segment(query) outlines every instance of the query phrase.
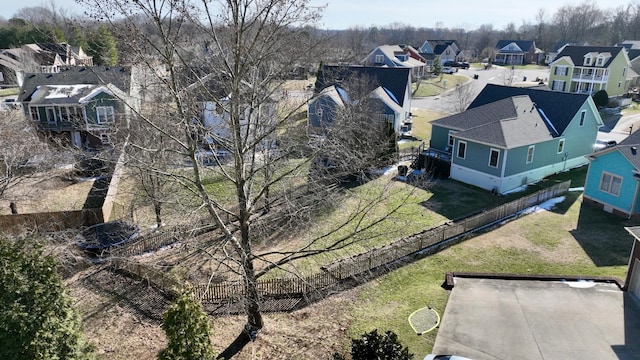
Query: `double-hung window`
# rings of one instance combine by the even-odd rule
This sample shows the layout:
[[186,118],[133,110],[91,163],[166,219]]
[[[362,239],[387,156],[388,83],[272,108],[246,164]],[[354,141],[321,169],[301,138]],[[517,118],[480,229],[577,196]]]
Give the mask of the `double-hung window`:
[[621,187],[622,179],[621,177],[603,171],[600,184],[600,190],[607,193],[617,196],[619,196]]
[[100,124],[111,124],[115,122],[114,108],[111,106],[98,106],[100,107],[96,107],[97,117],[97,123]]
[[491,148],[493,149],[490,149],[489,166],[495,168],[499,167],[498,166],[499,160],[499,154],[500,154],[499,150],[495,149]]

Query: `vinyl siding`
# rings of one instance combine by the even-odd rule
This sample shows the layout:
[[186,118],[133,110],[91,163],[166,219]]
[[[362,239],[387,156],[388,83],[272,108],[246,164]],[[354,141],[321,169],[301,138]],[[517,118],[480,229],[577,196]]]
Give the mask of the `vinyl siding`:
[[[625,212],[630,212],[636,195],[636,189],[638,185],[638,181],[634,178],[633,173],[635,169],[623,155],[616,150],[597,156],[590,164],[584,194],[585,196],[601,203],[609,205]],[[620,194],[617,196],[600,190],[600,185],[603,171],[623,178],[620,190]],[[639,209],[636,203],[636,211]]]

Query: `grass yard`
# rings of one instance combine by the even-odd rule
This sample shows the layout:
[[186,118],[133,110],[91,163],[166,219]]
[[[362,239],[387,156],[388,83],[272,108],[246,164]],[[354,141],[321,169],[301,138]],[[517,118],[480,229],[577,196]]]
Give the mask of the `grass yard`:
[[449,114],[446,114],[430,110],[413,108],[412,111],[413,116],[412,135],[417,140],[404,140],[398,143],[398,148],[401,150],[416,148],[423,142],[428,143],[431,137],[431,127],[430,122],[441,118]]
[[[401,341],[419,358],[430,352],[435,341],[436,331],[419,337],[414,333],[407,320],[411,313],[421,307],[430,306],[443,315],[449,293],[441,287],[447,271],[532,274],[552,274],[625,277],[632,238],[623,227],[637,224],[582,204],[582,191],[573,191],[566,194],[564,201],[556,206],[553,211],[544,211],[528,215],[436,254],[417,261],[363,286],[363,290],[352,309],[354,321],[348,331],[349,335],[354,337],[372,329],[391,330],[397,333]],[[472,191],[461,192],[457,187],[458,195],[445,196],[441,201],[448,210],[446,215],[442,210],[436,212],[448,217],[462,211],[456,210],[475,197]],[[571,186],[583,186],[585,168],[561,174],[547,182],[555,182],[571,178],[577,182]],[[477,192],[477,203],[471,208],[487,201],[481,192]],[[437,184],[432,199],[437,198],[439,193]]]
[[469,80],[467,77],[453,74],[443,74],[440,76],[422,80],[416,92],[417,83],[412,84],[413,97],[422,97],[435,96],[460,84],[462,84]]

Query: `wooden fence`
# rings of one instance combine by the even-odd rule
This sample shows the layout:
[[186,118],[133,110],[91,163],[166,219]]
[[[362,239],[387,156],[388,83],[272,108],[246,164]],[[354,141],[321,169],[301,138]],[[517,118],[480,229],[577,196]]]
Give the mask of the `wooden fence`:
[[[407,237],[381,248],[374,249],[356,256],[338,261],[323,267],[321,272],[303,277],[288,277],[258,280],[258,290],[263,297],[304,296],[337,284],[345,280],[364,275],[414,254],[435,252],[448,245],[452,240],[477,231],[518,214],[522,211],[564,193],[569,189],[570,180],[480,213],[441,225]],[[194,293],[204,302],[233,301],[244,297],[245,291],[243,282],[221,282],[221,283],[193,285]],[[175,286],[180,284],[166,280],[166,276],[153,269],[127,263],[127,270],[168,290],[167,285]]]

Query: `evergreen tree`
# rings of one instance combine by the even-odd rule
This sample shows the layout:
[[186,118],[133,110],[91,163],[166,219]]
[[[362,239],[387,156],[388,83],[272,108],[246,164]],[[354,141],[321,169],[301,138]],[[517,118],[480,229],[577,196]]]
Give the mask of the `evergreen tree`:
[[0,359],[94,359],[92,349],[83,338],[81,331],[81,320],[73,308],[71,298],[66,294],[59,275],[56,271],[56,260],[50,256],[42,256],[40,251],[26,248],[24,244],[0,239]]
[[168,338],[168,343],[167,348],[163,349],[158,355],[159,360],[201,360],[213,359],[215,356],[210,340],[211,333],[208,316],[202,309],[201,305],[190,292],[185,292],[176,299],[164,316],[164,321],[162,326]]
[[[351,360],[409,360],[413,359],[413,354],[410,354],[407,347],[403,347],[399,341],[396,334],[391,331],[387,331],[383,334],[379,334],[375,328],[373,331],[364,334],[358,339],[352,339],[351,348]],[[346,356],[336,353],[333,356],[333,360],[344,360]]]
[[95,66],[96,65],[116,66],[118,62],[118,52],[115,39],[113,35],[105,25],[101,25],[97,30],[91,33],[88,42],[88,47],[86,50],[89,55],[93,56]]

